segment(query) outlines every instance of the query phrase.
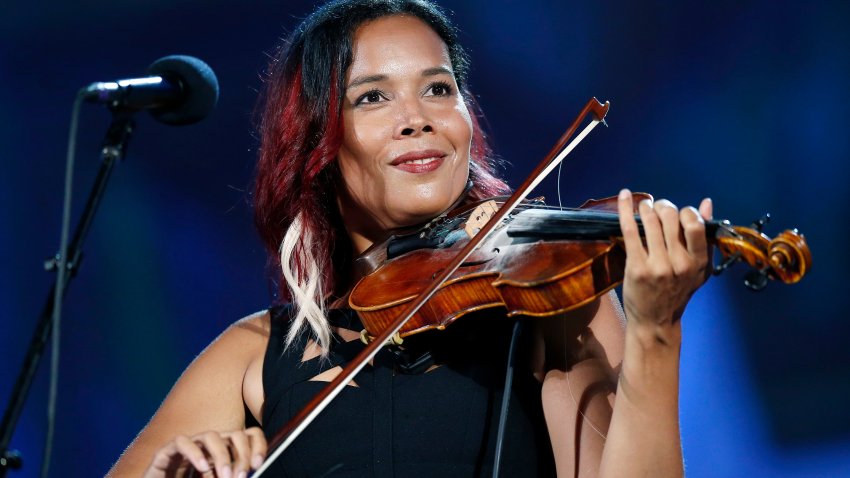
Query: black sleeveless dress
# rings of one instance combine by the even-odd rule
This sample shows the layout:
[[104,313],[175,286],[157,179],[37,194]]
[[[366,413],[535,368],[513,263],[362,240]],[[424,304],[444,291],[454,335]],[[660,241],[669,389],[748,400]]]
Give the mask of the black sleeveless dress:
[[[348,386],[282,455],[274,465],[269,476],[282,477],[491,477],[511,325],[506,319],[490,325],[484,332],[481,320],[470,319],[457,322],[446,330],[412,336],[405,341],[407,352],[432,359],[416,372],[402,367],[399,363],[411,363],[388,350],[382,350],[371,366],[366,366],[354,379],[358,387]],[[271,309],[271,332],[263,370],[265,401],[263,409],[263,429],[269,439],[326,384],[310,378],[338,365],[343,366],[365,346],[359,341],[345,342],[335,335],[328,359],[315,358],[302,363],[307,334],[303,334],[289,349],[284,350],[285,337],[291,320],[289,306]],[[555,476],[552,452],[542,413],[539,384],[526,367],[517,366],[499,474],[505,477]],[[334,326],[357,331],[363,329],[356,314],[347,310],[330,310],[329,319]],[[421,373],[431,362],[440,366]]]

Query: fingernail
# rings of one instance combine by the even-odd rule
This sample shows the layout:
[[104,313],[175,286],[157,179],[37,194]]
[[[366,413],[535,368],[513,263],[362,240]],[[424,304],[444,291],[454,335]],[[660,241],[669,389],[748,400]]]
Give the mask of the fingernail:
[[199,471],[203,473],[210,471],[210,466],[207,460],[203,458],[201,458],[199,462],[200,467]]
[[238,478],[247,478],[247,472],[243,470],[238,473]]
[[649,200],[649,199],[645,199],[640,202],[640,205],[644,205],[650,208],[652,208],[652,201]]
[[262,456],[258,454],[253,456],[252,461],[252,468],[257,469],[262,466],[264,460]]
[[692,213],[700,222],[704,222],[704,220],[701,215],[699,211],[695,207],[691,206],[689,206],[684,209],[690,210]]
[[621,200],[623,200],[628,199],[628,198],[630,194],[630,190],[626,188],[620,190],[618,198]]
[[230,465],[226,465],[222,467],[222,478],[232,478],[232,471]]

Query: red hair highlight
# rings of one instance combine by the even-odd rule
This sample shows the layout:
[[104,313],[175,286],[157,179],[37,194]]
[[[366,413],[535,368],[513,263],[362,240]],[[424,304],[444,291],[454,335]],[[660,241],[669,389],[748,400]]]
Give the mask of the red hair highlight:
[[471,119],[473,132],[471,140],[470,157],[470,178],[474,184],[469,193],[469,199],[478,200],[510,193],[510,189],[506,182],[497,176],[495,170],[495,162],[493,154],[484,132],[479,123],[480,110],[473,96],[468,92],[463,92]]
[[[324,125],[311,124],[311,108],[304,93],[301,68],[295,68],[295,74],[287,78],[282,68],[270,76],[265,92],[265,102],[259,126],[260,145],[254,196],[254,214],[255,224],[269,253],[271,265],[278,271],[280,265],[279,250],[284,234],[298,214],[302,214],[303,228],[313,231],[314,243],[306,246],[312,248],[318,257],[326,256],[336,238],[336,228],[332,226],[326,210],[336,204],[327,204],[325,186],[322,182],[322,174],[334,160],[342,142],[343,134],[336,81],[331,81],[328,106],[324,113],[326,120]],[[326,278],[333,277],[332,261],[326,259],[320,265]],[[306,274],[305,264],[299,262],[296,255],[295,272],[302,279]],[[287,286],[281,282],[279,291],[283,300],[288,298]]]

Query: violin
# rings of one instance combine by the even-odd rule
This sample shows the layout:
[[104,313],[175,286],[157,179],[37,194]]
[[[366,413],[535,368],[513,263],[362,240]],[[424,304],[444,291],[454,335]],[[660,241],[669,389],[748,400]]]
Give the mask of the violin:
[[[588,201],[579,208],[567,210],[547,208],[538,201],[524,201],[530,192],[606,116],[610,105],[592,98],[546,157],[510,198],[484,201],[445,214],[414,233],[392,238],[370,250],[354,264],[364,275],[353,288],[347,300],[363,321],[365,348],[270,440],[267,460],[253,476],[258,478],[272,463],[387,343],[399,343],[406,336],[433,329],[443,329],[470,311],[500,307],[510,316],[550,316],[577,308],[592,301],[624,280],[625,252],[618,221],[616,198]],[[721,251],[722,262],[713,269],[717,274],[736,262],[745,262],[754,269],[745,283],[756,291],[774,279],[790,284],[799,281],[811,267],[811,255],[803,235],[794,230],[784,231],[772,240],[761,232],[766,217],[750,228],[734,226],[728,221],[707,221],[706,236]],[[639,202],[652,197],[641,193],[633,195],[635,213]],[[574,134],[589,116],[591,120],[574,139]]]
[[[391,339],[397,345],[407,336],[430,330],[442,330],[459,318],[471,312],[491,308],[503,309],[506,316],[547,317],[570,311],[591,302],[623,281],[626,255],[620,231],[616,196],[597,200],[589,200],[576,209],[547,208],[540,200],[521,205],[458,268],[423,307],[411,317]],[[356,284],[349,296],[349,305],[359,316],[365,328],[362,337],[366,342],[383,331],[430,282],[464,243],[470,240],[499,207],[499,200],[491,199],[477,202],[433,220],[419,231],[390,239],[358,260],[372,263],[373,270]],[[788,284],[797,283],[811,267],[811,255],[804,238],[797,230],[786,230],[772,240],[761,231],[769,215],[749,227],[733,226],[729,220],[706,220],[707,240],[719,249],[722,260],[712,271],[718,275],[736,262],[743,262],[754,269],[745,277],[745,285],[753,290],[761,290],[773,279]],[[640,201],[653,199],[647,193],[633,193],[635,215]],[[379,251],[383,264],[377,265],[373,255]]]

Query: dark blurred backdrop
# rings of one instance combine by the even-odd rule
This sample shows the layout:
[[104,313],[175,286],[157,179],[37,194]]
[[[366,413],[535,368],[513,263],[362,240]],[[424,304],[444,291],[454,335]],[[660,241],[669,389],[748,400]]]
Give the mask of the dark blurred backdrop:
[[[685,206],[711,195],[717,215],[743,225],[770,211],[769,235],[793,226],[805,233],[815,259],[812,273],[798,286],[771,285],[759,295],[743,289],[741,266],[713,280],[697,294],[686,314],[682,372],[681,414],[685,456],[690,477],[768,476],[773,477],[850,476],[850,326],[844,316],[850,304],[842,273],[850,264],[846,243],[850,140],[847,130],[850,99],[850,2],[723,1],[703,2],[563,2],[478,0],[441,2],[452,11],[473,60],[471,80],[511,184],[516,187],[592,95],[612,102],[608,128],[597,128],[566,162],[561,180],[563,203],[575,206],[587,198],[614,195],[623,186],[650,192]],[[251,224],[249,197],[255,151],[251,118],[267,51],[312,8],[313,2],[158,0],[111,2],[38,1],[0,5],[0,343],[0,404],[5,406],[52,276],[42,270],[42,261],[58,248],[64,163],[72,99],[77,89],[91,82],[141,76],[149,63],[166,54],[192,54],[206,60],[217,73],[222,89],[218,109],[203,123],[181,128],[165,126],[142,114],[126,160],[118,165],[87,243],[81,273],[68,292],[63,324],[59,409],[52,476],[101,476],[150,417],[181,371],[228,323],[270,304],[270,287],[265,277],[265,256]],[[26,469],[10,476],[36,477],[44,433],[48,362],[43,363],[12,444],[25,456]],[[75,188],[75,218],[97,170],[97,151],[110,117],[105,108],[91,104],[82,111]],[[552,179],[540,192],[556,202],[556,183]]]

